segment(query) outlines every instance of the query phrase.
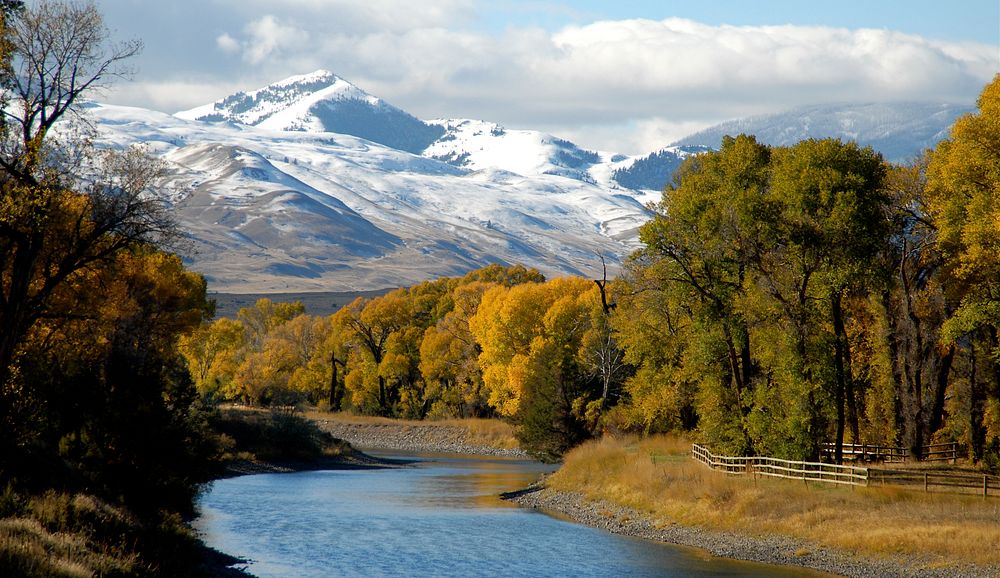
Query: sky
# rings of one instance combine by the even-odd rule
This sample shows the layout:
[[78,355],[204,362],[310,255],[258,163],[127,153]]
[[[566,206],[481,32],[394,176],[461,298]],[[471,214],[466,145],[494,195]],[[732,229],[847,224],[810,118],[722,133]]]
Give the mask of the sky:
[[215,101],[239,90],[252,90],[290,76],[325,68],[420,118],[473,118],[497,122],[508,128],[543,130],[591,149],[636,154],[653,151],[702,128],[726,120],[816,104],[909,101],[973,104],[981,89],[1000,72],[1000,0],[839,0],[833,3],[804,0],[644,0],[640,1],[554,0],[546,1],[492,0],[95,0],[115,38],[143,40],[144,50],[134,63],[136,72],[131,82],[120,82],[99,100],[171,113]]

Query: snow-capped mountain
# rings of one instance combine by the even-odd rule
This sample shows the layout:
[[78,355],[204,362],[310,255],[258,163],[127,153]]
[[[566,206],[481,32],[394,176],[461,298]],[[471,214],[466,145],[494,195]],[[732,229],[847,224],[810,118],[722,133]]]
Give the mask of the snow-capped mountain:
[[422,121],[326,71],[316,71],[173,115],[126,107],[91,104],[89,112],[103,132],[104,145],[122,147],[139,143],[168,163],[169,182],[163,193],[191,241],[183,249],[191,267],[207,276],[213,290],[235,292],[362,290],[407,285],[441,275],[457,275],[490,263],[520,263],[539,268],[545,275],[599,274],[602,257],[613,265],[638,246],[637,229],[651,217],[645,203],[658,200],[662,189],[685,157],[718,145],[723,133],[754,132],[765,141],[783,145],[810,136],[837,136],[862,139],[882,135],[884,145],[903,142],[908,130],[913,138],[932,139],[947,129],[962,107],[884,107],[851,112],[841,107],[817,107],[795,113],[728,123],[649,154],[635,157],[585,149],[545,132],[507,129],[497,124],[473,119]]
[[[237,93],[212,103],[176,113],[176,117],[187,120],[247,125],[274,131],[330,132],[355,136],[392,148],[418,154],[470,170],[499,169],[525,176],[552,174],[616,187],[618,178],[628,179],[625,189],[660,191],[687,152],[665,149],[638,166],[643,172],[638,178],[630,173],[631,157],[585,150],[570,142],[547,133],[529,130],[509,130],[495,123],[468,119],[439,119],[425,122],[393,106],[329,71],[319,70],[309,74],[293,76],[257,90]],[[659,167],[651,170],[651,163]]]
[[759,142],[777,146],[788,146],[805,139],[832,137],[855,141],[864,146],[871,146],[891,162],[904,163],[916,158],[924,149],[932,147],[948,136],[948,130],[958,117],[973,111],[974,107],[950,104],[906,103],[879,103],[854,105],[821,105],[798,108],[784,113],[757,116],[721,123],[677,141],[674,146],[704,146],[718,148],[724,135],[755,134]]
[[192,268],[206,275],[213,290],[236,292],[354,290],[406,285],[437,276],[460,274],[490,263],[521,263],[539,268],[547,275],[598,274],[601,254],[613,264],[636,246],[636,230],[650,215],[633,193],[555,174],[523,175],[493,167],[476,170],[390,148],[356,137],[328,132],[280,131],[238,124],[191,121],[137,108],[93,104],[88,112],[102,130],[105,144],[120,147],[142,143],[165,160],[169,168],[168,198],[190,242],[186,255]]
[[237,93],[207,105],[176,113],[178,118],[211,122],[232,122],[277,131],[331,132],[356,136],[393,148],[418,153],[443,134],[442,127],[426,123],[374,96],[328,71],[319,70],[310,74],[294,76],[254,91]]

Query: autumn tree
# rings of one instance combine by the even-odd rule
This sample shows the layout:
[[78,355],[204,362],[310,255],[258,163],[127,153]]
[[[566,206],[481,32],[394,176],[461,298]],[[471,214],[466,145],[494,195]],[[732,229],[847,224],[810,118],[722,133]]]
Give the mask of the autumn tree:
[[[43,1],[5,16],[5,49],[4,83],[7,87],[0,126],[0,277],[0,384],[6,384],[16,369],[16,352],[32,325],[42,318],[69,314],[53,310],[54,295],[92,267],[113,261],[118,253],[169,234],[172,228],[159,202],[149,190],[159,167],[139,152],[97,154],[86,142],[60,143],[50,138],[51,129],[63,118],[76,113],[80,97],[101,87],[109,80],[127,73],[124,62],[139,51],[140,44],[134,41],[116,45],[110,43],[108,31],[94,5]],[[81,164],[92,167],[85,175],[76,171]]]
[[406,325],[410,313],[404,291],[398,290],[368,301],[360,297],[335,314],[337,326],[350,332],[351,338],[355,345],[353,360],[348,362],[348,373],[345,377],[345,385],[351,390],[353,405],[358,408],[369,408],[380,415],[390,415],[396,392],[389,389],[382,365],[385,358],[390,336]]
[[240,362],[240,354],[246,348],[244,326],[236,320],[225,318],[219,318],[213,322],[204,324],[197,329],[180,337],[179,348],[186,361],[196,387],[201,395],[210,400],[233,399],[233,379]]
[[964,344],[973,361],[971,373],[970,429],[974,457],[983,458],[988,435],[994,439],[994,452],[1000,452],[1000,373],[1000,280],[1000,152],[996,145],[1000,140],[1000,75],[983,90],[978,100],[978,112],[960,118],[951,129],[951,138],[941,142],[931,154],[927,170],[927,213],[937,230],[937,248],[943,256],[942,278],[945,294],[958,306],[943,328],[943,343],[948,344]]
[[447,417],[480,417],[488,412],[488,404],[483,389],[482,372],[478,362],[479,346],[469,327],[469,319],[476,313],[485,291],[497,284],[477,280],[457,285],[452,294],[453,308],[438,322],[426,330],[421,342],[419,370],[427,385],[426,398],[431,402],[431,414]]
[[553,460],[588,436],[588,410],[601,406],[599,381],[579,363],[583,337],[590,328],[590,311],[599,302],[598,292],[593,283],[580,278],[560,278],[543,283],[527,283],[509,288],[498,286],[486,291],[475,315],[469,320],[470,328],[482,350],[479,359],[490,404],[502,415],[514,418],[518,425],[517,435],[523,447],[540,459]]

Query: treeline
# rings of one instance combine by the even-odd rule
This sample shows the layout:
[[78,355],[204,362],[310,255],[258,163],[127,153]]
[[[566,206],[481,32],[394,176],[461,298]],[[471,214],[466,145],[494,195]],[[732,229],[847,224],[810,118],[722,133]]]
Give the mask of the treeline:
[[915,449],[936,441],[962,441],[975,459],[995,464],[1000,450],[1000,204],[1000,81],[993,81],[979,99],[979,112],[960,119],[948,139],[909,166],[891,166],[871,149],[835,140],[807,140],[790,147],[769,147],[746,135],[725,139],[719,151],[696,155],[684,163],[640,234],[644,247],[629,258],[622,277],[613,281],[572,278],[544,281],[536,271],[492,266],[457,279],[438,279],[369,300],[359,299],[327,319],[305,316],[300,306],[262,301],[233,320],[221,319],[185,338],[181,347],[203,395],[255,404],[308,402],[364,413],[413,418],[498,415],[518,422],[522,442],[539,456],[554,457],[585,437],[609,429],[649,431],[692,430],[724,452],[817,459],[823,442],[836,442],[836,460],[843,442],[901,445]]
[[311,403],[334,410],[348,409],[359,413],[419,419],[428,418],[502,416],[539,427],[520,427],[522,442],[541,457],[554,458],[596,430],[601,412],[614,403],[612,384],[625,369],[611,333],[609,310],[602,307],[601,287],[585,279],[569,278],[547,281],[534,269],[493,265],[457,278],[442,278],[371,299],[360,298],[328,317],[306,316],[300,303],[277,304],[265,299],[240,310],[235,320],[221,318],[182,338],[180,346],[199,390],[208,399],[238,401],[253,405]]
[[935,441],[965,442],[976,460],[988,459],[995,468],[1000,441],[1000,353],[997,330],[1000,320],[1000,76],[981,93],[978,112],[958,120],[948,139],[910,166],[889,166],[872,149],[833,140],[809,140],[790,147],[766,147],[747,136],[725,139],[719,152],[700,155],[684,164],[641,236],[645,247],[629,260],[618,322],[619,338],[638,375],[627,385],[633,407],[649,428],[696,427],[707,440],[726,452],[816,459],[822,442],[835,441],[839,461],[842,441],[919,447]]

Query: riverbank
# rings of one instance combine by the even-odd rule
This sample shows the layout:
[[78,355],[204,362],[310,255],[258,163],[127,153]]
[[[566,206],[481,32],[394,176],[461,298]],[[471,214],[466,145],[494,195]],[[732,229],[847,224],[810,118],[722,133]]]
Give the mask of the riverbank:
[[717,556],[773,564],[794,565],[840,575],[863,577],[887,576],[940,578],[962,576],[979,578],[1000,576],[995,545],[1000,542],[1000,502],[962,496],[929,495],[892,489],[807,486],[782,480],[748,480],[715,472],[691,461],[678,441],[632,438],[623,440],[607,439],[591,442],[569,454],[561,469],[534,487],[504,497],[520,505],[562,515],[574,521],[624,535],[701,548]]
[[322,412],[307,412],[306,416],[310,419],[323,431],[360,449],[380,449],[438,453],[452,453],[500,457],[527,458],[527,454],[516,446],[512,427],[496,420],[482,420],[414,421],[352,416],[347,414]]
[[867,578],[898,577],[953,578],[960,575],[989,578],[997,574],[966,569],[968,573],[952,568],[933,569],[920,566],[919,562],[911,563],[901,560],[865,558],[845,554],[818,546],[807,541],[775,536],[757,536],[708,530],[703,528],[666,523],[627,507],[600,500],[589,500],[579,493],[558,491],[538,486],[503,495],[503,498],[522,506],[561,516],[578,523],[626,536],[703,549],[715,556],[769,564],[799,566],[840,576]]
[[[689,443],[661,438],[607,439],[591,442],[568,455],[563,467],[540,485],[503,496],[516,504],[567,517],[575,522],[634,537],[700,548],[716,556],[772,564],[797,566],[845,576],[987,577],[1000,575],[992,549],[981,546],[1000,541],[1000,502],[960,496],[929,496],[891,489],[847,489],[836,487],[805,487],[781,480],[762,480],[756,483],[710,471],[688,458]],[[511,441],[495,422],[413,422],[308,411],[307,417],[321,432],[362,448],[497,456],[526,457],[520,450],[501,446]],[[329,459],[279,463],[263,461],[231,464],[233,474],[364,467],[393,467],[358,451],[356,461],[349,450]]]

